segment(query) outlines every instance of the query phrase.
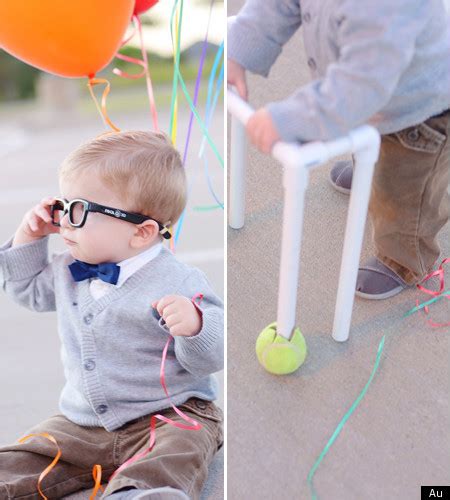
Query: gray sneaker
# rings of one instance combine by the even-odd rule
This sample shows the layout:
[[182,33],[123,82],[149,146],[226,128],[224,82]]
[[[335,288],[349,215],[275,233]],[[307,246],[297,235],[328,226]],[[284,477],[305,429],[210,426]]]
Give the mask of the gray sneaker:
[[359,268],[356,286],[356,295],[364,299],[375,300],[386,299],[394,296],[409,287],[398,275],[379,260],[373,256],[361,267]]
[[353,171],[353,161],[346,160],[348,161],[340,161],[336,162],[330,172],[330,181],[333,187],[340,192],[349,195],[351,190]]

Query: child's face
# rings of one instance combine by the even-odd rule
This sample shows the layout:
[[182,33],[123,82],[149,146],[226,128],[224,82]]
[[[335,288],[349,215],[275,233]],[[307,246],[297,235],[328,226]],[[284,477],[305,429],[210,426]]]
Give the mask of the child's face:
[[[119,262],[139,253],[142,249],[135,246],[135,237],[138,227],[134,224],[99,213],[89,212],[84,226],[80,228],[75,228],[69,225],[67,213],[60,223],[61,227],[60,233],[72,256],[76,259],[92,264],[107,262]],[[69,201],[79,198],[102,205],[124,210],[128,208],[120,197],[103,184],[102,180],[94,171],[91,175],[82,174],[74,181],[60,180],[60,188],[62,197]]]

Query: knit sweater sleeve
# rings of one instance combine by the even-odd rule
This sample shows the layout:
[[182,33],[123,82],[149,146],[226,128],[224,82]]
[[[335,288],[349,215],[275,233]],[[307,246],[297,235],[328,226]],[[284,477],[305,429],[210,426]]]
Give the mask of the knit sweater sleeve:
[[10,298],[21,305],[35,311],[55,311],[54,275],[52,266],[48,259],[48,237],[29,243],[12,247],[12,238],[0,248],[0,285]]
[[227,57],[237,62],[251,72],[267,76],[271,67],[281,52],[283,45],[290,39],[301,23],[300,0],[248,0],[229,28],[227,42]]
[[191,373],[199,377],[208,375],[223,369],[224,343],[224,314],[222,301],[214,293],[204,273],[194,268],[184,281],[177,293],[189,298],[198,293],[203,294],[203,299],[199,307],[202,313],[202,328],[198,334],[190,337],[175,336],[175,355],[182,366]]
[[[329,140],[345,134],[351,129],[365,123],[388,103],[392,96],[402,75],[412,61],[416,48],[416,42],[427,22],[430,10],[427,3],[420,0],[398,0],[393,8],[392,0],[367,0],[359,3],[352,0],[342,0],[333,17],[338,27],[336,43],[339,48],[339,58],[328,66],[323,77],[315,80],[299,89],[286,99],[271,103],[266,107],[269,112],[282,139],[286,141],[302,141]],[[317,40],[319,46],[324,42]]]

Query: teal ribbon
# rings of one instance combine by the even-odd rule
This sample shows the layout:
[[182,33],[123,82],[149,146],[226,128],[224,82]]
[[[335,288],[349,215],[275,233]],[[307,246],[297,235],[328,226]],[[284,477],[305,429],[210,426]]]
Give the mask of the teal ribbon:
[[[342,430],[345,424],[357,407],[365,395],[378,369],[386,336],[385,334],[379,343],[378,350],[373,370],[369,379],[362,391],[340,422],[336,428],[333,434],[312,467],[308,475],[307,480],[311,495],[312,500],[317,500],[317,495],[314,489],[313,480],[314,475],[318,467],[334,442]],[[450,295],[450,290],[447,290],[439,295],[413,308],[404,314],[403,319],[433,303],[445,297]]]
[[[223,169],[224,167],[224,161],[217,148],[210,136],[208,130],[203,121],[199,115],[186,87],[184,80],[182,77],[179,66],[179,57],[175,57],[174,67],[175,74],[182,89],[186,99],[192,112],[198,123],[206,139],[218,160]],[[178,3],[178,0],[175,0],[171,15],[170,26],[171,36],[173,41],[173,21]],[[175,83],[173,88],[176,88]],[[181,8],[183,5],[181,2]],[[181,25],[181,18],[180,23]]]
[[448,290],[444,292],[430,300],[419,305],[411,309],[411,310],[404,314],[403,318],[405,318],[420,310],[433,303],[441,299],[446,296],[450,296],[450,290]]
[[358,397],[344,416],[336,428],[334,432],[311,469],[307,478],[310,491],[313,500],[318,499],[313,486],[313,477],[319,465],[342,430],[346,422],[354,412],[366,393],[378,369],[385,340],[386,335],[384,335],[379,343],[377,355],[374,367],[368,381]]

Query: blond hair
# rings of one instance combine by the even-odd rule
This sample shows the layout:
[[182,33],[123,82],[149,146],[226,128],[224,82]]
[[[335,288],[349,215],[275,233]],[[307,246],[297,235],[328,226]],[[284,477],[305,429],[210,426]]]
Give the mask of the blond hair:
[[78,147],[62,163],[59,174],[61,179],[68,180],[82,173],[94,170],[111,190],[121,197],[127,205],[126,210],[149,216],[165,225],[171,225],[177,221],[186,205],[186,178],[180,155],[165,134],[158,132],[134,131],[105,134]]

